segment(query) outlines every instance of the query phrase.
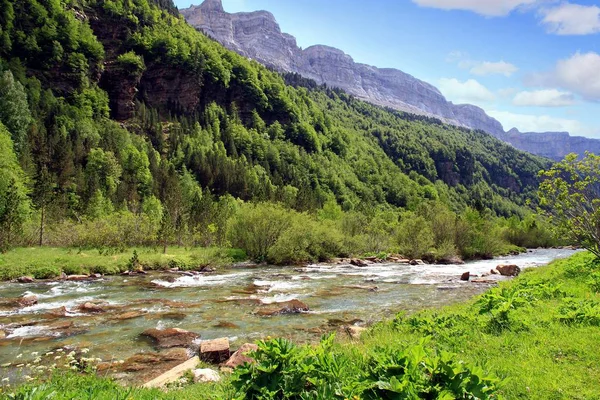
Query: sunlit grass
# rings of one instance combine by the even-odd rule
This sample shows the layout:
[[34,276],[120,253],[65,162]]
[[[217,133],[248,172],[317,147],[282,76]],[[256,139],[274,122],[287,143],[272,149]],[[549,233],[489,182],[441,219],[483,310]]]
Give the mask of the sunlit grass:
[[122,249],[86,249],[38,247],[18,248],[0,255],[0,280],[14,279],[23,276],[30,276],[40,279],[57,277],[63,272],[67,274],[86,274],[91,273],[114,274],[125,271],[130,267],[128,264],[136,250],[140,262],[145,270],[162,269],[174,266],[184,269],[192,269],[208,265],[220,265],[246,258],[242,251],[232,249],[210,248],[196,247],[192,248],[174,247],[168,247],[167,252],[163,253],[162,248],[154,248],[142,247]]

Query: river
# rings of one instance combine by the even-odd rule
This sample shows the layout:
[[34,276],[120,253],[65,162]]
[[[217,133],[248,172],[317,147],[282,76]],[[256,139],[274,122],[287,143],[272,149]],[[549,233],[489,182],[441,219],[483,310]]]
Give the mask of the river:
[[[368,325],[402,311],[412,311],[428,307],[437,307],[464,300],[487,289],[489,285],[458,280],[462,273],[483,274],[500,264],[515,264],[523,268],[535,267],[573,254],[573,250],[539,249],[518,255],[457,265],[422,265],[376,264],[365,268],[348,265],[312,265],[304,267],[270,267],[266,266],[222,269],[214,273],[195,276],[185,276],[168,273],[153,273],[137,276],[107,276],[98,280],[77,282],[55,281],[42,281],[30,284],[0,283],[0,298],[14,298],[30,295],[37,295],[37,304],[21,308],[0,307],[0,329],[6,337],[0,340],[0,364],[14,361],[18,354],[31,351],[42,352],[66,345],[90,348],[90,353],[105,360],[123,359],[135,353],[152,350],[151,343],[140,338],[140,333],[149,328],[176,327],[199,333],[204,340],[228,336],[233,347],[268,336],[283,336],[299,341],[312,340],[340,324]],[[311,308],[307,313],[266,317],[254,313],[259,307],[297,298]],[[78,306],[87,302],[101,302],[105,312],[98,313],[82,312]]]

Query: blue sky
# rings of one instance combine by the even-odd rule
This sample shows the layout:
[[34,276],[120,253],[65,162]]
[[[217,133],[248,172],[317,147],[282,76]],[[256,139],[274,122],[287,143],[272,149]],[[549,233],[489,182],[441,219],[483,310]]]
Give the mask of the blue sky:
[[[319,44],[334,46],[351,55],[355,61],[377,66],[398,68],[438,87],[450,102],[477,104],[503,123],[506,130],[516,127],[523,131],[568,131],[572,134],[600,138],[600,2],[588,0],[281,0],[222,0],[226,12],[267,10],[274,14],[283,31],[294,35],[301,47]],[[182,8],[202,1],[177,0],[176,4]]]

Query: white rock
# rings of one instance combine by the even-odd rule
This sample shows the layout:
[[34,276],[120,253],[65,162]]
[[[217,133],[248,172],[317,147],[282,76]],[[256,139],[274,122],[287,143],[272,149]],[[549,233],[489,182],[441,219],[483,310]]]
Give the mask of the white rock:
[[222,379],[221,378],[218,372],[211,369],[197,369],[193,371],[194,377],[194,382],[218,382]]

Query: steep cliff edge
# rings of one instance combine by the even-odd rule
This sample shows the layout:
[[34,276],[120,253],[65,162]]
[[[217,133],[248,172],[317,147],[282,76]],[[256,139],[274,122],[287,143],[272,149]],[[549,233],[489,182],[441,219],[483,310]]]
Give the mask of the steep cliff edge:
[[541,133],[535,132],[521,132],[514,127],[499,138],[522,150],[558,161],[562,160],[568,153],[575,153],[582,155],[587,151],[600,155],[600,140],[577,136],[570,136],[568,132],[545,132]]
[[504,133],[502,126],[498,121],[488,116],[481,108],[470,105],[456,105],[447,101],[437,88],[410,75],[398,70],[389,68],[384,69],[354,62],[351,56],[338,49],[321,45],[312,46],[304,50],[297,46],[295,38],[289,34],[283,33],[273,15],[266,11],[230,14],[224,11],[221,0],[206,0],[199,6],[194,6],[180,11],[189,23],[232,50],[280,71],[297,73],[318,83],[340,88],[359,98],[381,106],[391,107],[402,111],[439,118],[444,122],[463,127],[483,130],[497,136]]
[[571,136],[567,133],[522,133],[515,129],[505,132],[500,122],[486,114],[484,110],[471,104],[454,104],[446,100],[437,88],[397,69],[376,67],[354,62],[351,56],[338,49],[318,44],[301,50],[294,37],[282,32],[274,16],[266,11],[230,14],[224,11],[221,0],[205,0],[201,5],[179,10],[190,24],[230,49],[279,71],[297,73],[318,83],[340,88],[360,99],[379,105],[411,113],[438,118],[444,122],[461,127],[481,130],[489,133],[519,149],[559,161],[568,153],[575,152],[581,155],[586,151],[600,152],[600,140]]

